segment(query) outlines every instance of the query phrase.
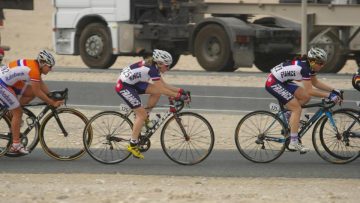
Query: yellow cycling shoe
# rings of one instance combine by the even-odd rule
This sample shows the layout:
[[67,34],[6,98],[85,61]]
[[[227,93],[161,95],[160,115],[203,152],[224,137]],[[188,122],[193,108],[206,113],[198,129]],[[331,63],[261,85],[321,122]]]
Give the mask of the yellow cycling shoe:
[[144,155],[142,154],[137,146],[134,146],[128,145],[127,148],[128,151],[132,153],[135,158],[144,159]]

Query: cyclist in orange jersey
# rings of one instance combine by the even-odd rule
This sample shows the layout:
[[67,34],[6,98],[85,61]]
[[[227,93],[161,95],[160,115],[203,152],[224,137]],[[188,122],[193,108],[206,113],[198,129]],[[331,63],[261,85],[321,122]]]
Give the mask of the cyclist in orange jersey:
[[12,115],[11,125],[12,139],[12,145],[9,153],[15,153],[28,154],[29,152],[20,141],[20,131],[22,114],[23,112],[21,106],[26,104],[36,97],[53,106],[56,107],[60,106],[65,101],[56,101],[48,97],[49,91],[48,87],[43,81],[41,77],[42,74],[47,75],[55,64],[55,59],[48,51],[42,50],[36,59],[21,59],[11,62],[6,66],[2,66],[0,70],[0,97],[1,105],[9,110]]

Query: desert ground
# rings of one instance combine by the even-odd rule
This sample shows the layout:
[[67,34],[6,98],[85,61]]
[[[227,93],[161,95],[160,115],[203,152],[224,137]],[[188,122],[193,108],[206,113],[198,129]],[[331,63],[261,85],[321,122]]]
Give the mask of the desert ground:
[[[2,185],[0,192],[0,202],[125,202],[234,202],[358,202],[360,194],[356,192],[360,187],[360,181],[356,179],[321,179],[313,178],[309,179],[293,178],[246,178],[188,177],[166,176],[148,176],[113,174],[20,174],[2,173],[1,171],[0,181]],[[53,52],[52,39],[52,15],[54,11],[50,0],[35,0],[35,11],[5,10],[5,26],[1,28],[2,44],[11,46],[11,50],[5,54],[5,62],[19,58],[35,58],[40,49],[47,49]],[[235,77],[218,77],[192,76],[185,81],[182,77],[170,76],[165,76],[167,81],[173,84],[247,86],[262,87],[265,78],[255,77],[243,77],[239,74]],[[233,133],[236,124],[240,118],[234,115],[218,114],[203,114],[212,123],[217,137],[215,145],[215,154],[217,149],[235,149],[232,139],[228,139]],[[47,80],[72,81],[97,81],[102,82],[115,80],[117,75],[110,74],[105,71],[96,75],[88,73],[78,75],[56,72],[56,66],[54,72],[43,78]],[[66,67],[85,67],[79,56],[64,56],[56,55],[57,66]],[[183,55],[175,69],[202,71],[195,58]],[[135,57],[120,57],[112,68],[120,68],[139,59]],[[335,79],[321,78],[338,87],[345,89],[351,88],[349,81]],[[339,73],[349,73],[349,78],[356,68],[355,61],[348,61],[345,68]],[[237,72],[261,72],[255,67],[250,68],[239,68]],[[79,109],[89,116],[94,115],[97,110]],[[222,119],[225,125],[215,121]],[[341,184],[341,191],[335,191]],[[309,139],[304,142],[311,146]],[[184,186],[188,190],[183,190]]]

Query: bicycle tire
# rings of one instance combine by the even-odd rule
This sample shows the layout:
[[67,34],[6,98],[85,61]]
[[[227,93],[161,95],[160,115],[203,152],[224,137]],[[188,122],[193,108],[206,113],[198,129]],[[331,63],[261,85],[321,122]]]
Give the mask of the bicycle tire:
[[[57,108],[56,111],[57,116],[53,113],[48,114],[43,120],[40,127],[40,132],[39,136],[42,147],[46,154],[53,158],[57,160],[66,161],[74,160],[79,158],[85,154],[85,150],[83,144],[83,131],[88,121],[87,117],[79,111],[71,108]],[[59,118],[67,134],[64,134],[57,122],[56,117],[60,117]]]
[[11,143],[11,138],[10,134],[11,130],[11,124],[8,118],[6,117],[0,117],[0,157],[6,154],[8,151],[10,147]]
[[[339,134],[334,134],[332,126],[328,124],[329,119],[326,117],[322,122],[320,128],[319,135],[320,141],[323,147],[327,153],[336,158],[342,160],[346,160],[351,159],[355,156],[357,156],[360,149],[360,137],[345,137],[349,132],[344,129],[349,129],[349,125],[353,125],[351,132],[355,131],[360,133],[360,120],[351,113],[344,111],[334,111],[332,115],[334,121],[339,132]],[[343,120],[347,118],[347,120]]]
[[168,119],[161,131],[161,145],[163,150],[165,154],[168,158],[176,163],[183,165],[192,165],[197,164],[205,160],[210,154],[213,148],[215,140],[214,132],[212,127],[210,123],[202,116],[198,114],[191,112],[182,112],[177,115],[181,120],[184,129],[189,137],[185,138],[174,116]]
[[118,112],[114,111],[105,111],[97,114],[92,117],[87,124],[84,129],[83,136],[83,141],[85,148],[88,154],[95,160],[101,163],[106,164],[114,164],[119,163],[125,160],[130,157],[131,153],[127,149],[132,133],[132,127],[133,125],[130,119],[129,119],[124,115]]
[[[32,152],[36,147],[39,142],[39,132],[40,124],[37,122],[35,114],[27,108],[23,107],[23,111],[22,122],[20,130],[21,133],[20,138],[20,142],[26,147],[29,152]],[[25,156],[25,154],[17,153],[8,153],[4,155],[10,157],[16,157]],[[31,130],[27,132],[29,125],[30,124],[34,125]],[[30,119],[31,121],[33,123],[30,123]]]
[[313,128],[312,139],[313,146],[317,154],[324,160],[330,163],[335,164],[345,164],[350,163],[357,159],[360,155],[360,152],[352,157],[348,159],[339,159],[331,155],[325,150],[320,142],[321,142],[319,138],[318,140],[316,134],[321,134],[316,132],[318,128],[326,117],[327,116],[322,116],[324,117],[320,118]]
[[[250,161],[257,163],[268,163],[273,161],[280,157],[284,153],[285,149],[285,143],[287,131],[284,124],[279,117],[270,112],[266,111],[254,111],[244,116],[239,122],[236,128],[235,133],[235,140],[236,146],[241,155]],[[272,135],[271,137],[267,135]]]

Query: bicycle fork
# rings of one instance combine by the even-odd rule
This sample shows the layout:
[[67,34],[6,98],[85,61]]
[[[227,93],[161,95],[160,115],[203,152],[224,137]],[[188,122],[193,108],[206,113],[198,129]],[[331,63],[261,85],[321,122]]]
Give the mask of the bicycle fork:
[[57,110],[52,108],[51,110],[57,123],[61,130],[65,138],[66,137],[68,136],[68,133],[65,129],[61,121],[59,116],[58,115],[56,111]]

